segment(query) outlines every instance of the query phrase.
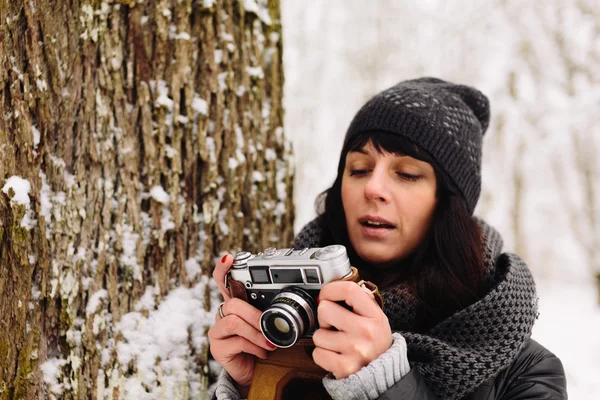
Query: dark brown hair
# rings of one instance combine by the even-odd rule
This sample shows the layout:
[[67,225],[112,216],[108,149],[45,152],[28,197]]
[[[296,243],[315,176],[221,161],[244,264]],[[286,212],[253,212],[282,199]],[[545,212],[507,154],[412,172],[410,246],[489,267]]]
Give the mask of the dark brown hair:
[[[361,275],[375,282],[382,288],[388,287],[401,280],[405,280],[419,301],[417,322],[419,329],[428,329],[455,312],[477,301],[484,293],[484,281],[483,242],[481,229],[468,211],[466,203],[445,173],[438,166],[434,159],[422,149],[397,135],[384,132],[372,132],[356,136],[343,147],[336,179],[332,186],[318,196],[316,203],[317,212],[322,223],[326,227],[325,242],[338,243],[346,246],[352,264],[359,269]],[[347,153],[362,148],[370,142],[380,152],[407,155],[431,164],[435,170],[437,186],[437,203],[430,228],[424,239],[412,254],[408,256],[391,269],[376,269],[358,256],[349,240],[341,197],[341,185]]]

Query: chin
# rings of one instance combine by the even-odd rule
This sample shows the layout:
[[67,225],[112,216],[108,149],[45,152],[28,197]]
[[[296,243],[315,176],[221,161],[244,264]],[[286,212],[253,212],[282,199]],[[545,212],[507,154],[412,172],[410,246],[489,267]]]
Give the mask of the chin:
[[388,267],[394,264],[403,258],[402,254],[390,254],[389,250],[387,252],[383,249],[376,249],[371,248],[367,249],[360,249],[357,253],[362,259],[374,266]]

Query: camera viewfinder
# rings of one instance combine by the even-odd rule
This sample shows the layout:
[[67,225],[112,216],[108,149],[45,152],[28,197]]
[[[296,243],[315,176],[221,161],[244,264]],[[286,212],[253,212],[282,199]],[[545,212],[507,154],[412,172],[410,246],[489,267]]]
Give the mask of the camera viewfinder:
[[312,269],[314,268],[308,269],[309,268],[305,269],[304,269],[306,280],[305,282],[308,284],[320,284],[321,282],[319,276],[318,270],[316,268]]
[[268,271],[268,267],[266,266],[253,266],[255,267],[250,267],[250,272],[253,283],[258,284],[267,284],[271,283]]

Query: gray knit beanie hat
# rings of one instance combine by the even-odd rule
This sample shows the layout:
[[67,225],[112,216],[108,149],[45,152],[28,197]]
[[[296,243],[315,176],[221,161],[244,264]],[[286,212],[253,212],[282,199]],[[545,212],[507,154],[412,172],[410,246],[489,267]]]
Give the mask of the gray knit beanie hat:
[[488,98],[478,90],[472,87],[450,83],[436,78],[427,77],[413,80],[403,81],[371,98],[356,114],[347,131],[344,146],[355,136],[365,132],[382,131],[399,135],[414,143],[427,152],[448,175],[460,192],[466,203],[469,213],[473,213],[481,191],[481,160],[483,136],[489,124],[490,114]]

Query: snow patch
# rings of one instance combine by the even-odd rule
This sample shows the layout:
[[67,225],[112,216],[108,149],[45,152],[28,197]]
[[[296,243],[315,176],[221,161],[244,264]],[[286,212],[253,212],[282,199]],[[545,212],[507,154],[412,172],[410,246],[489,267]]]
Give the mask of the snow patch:
[[33,212],[30,208],[30,199],[29,194],[31,190],[31,186],[30,182],[18,176],[13,176],[8,178],[2,190],[8,197],[10,188],[14,192],[14,196],[10,200],[11,205],[14,204],[23,205],[26,211],[20,223],[20,226],[30,230],[35,227],[36,221]]
[[192,109],[198,113],[207,116],[208,114],[208,105],[206,101],[198,96],[199,95],[195,94],[192,103]]
[[166,191],[160,186],[154,186],[150,191],[150,196],[156,201],[163,204],[168,205],[170,202],[170,198]]
[[[199,354],[207,345],[205,330],[214,323],[216,307],[220,301],[217,297],[218,289],[213,280],[203,277],[199,283],[192,288],[179,288],[172,290],[155,310],[155,299],[158,288],[149,287],[135,307],[136,311],[124,315],[114,331],[120,332],[122,338],[116,344],[119,363],[122,372],[127,371],[130,364],[135,366],[136,371],[133,376],[122,377],[125,398],[147,399],[162,398],[182,398],[181,389],[199,389],[200,375],[194,372],[197,367],[193,353]],[[209,286],[211,295],[211,311],[205,311],[205,291]],[[147,310],[144,314],[140,310]]]
[[107,300],[108,296],[107,290],[103,289],[101,289],[93,294],[88,301],[86,308],[86,315],[90,315],[96,312],[102,301],[103,300]]
[[39,130],[37,129],[35,125],[32,125],[32,132],[33,136],[34,150],[37,150],[37,148],[40,142],[41,138],[41,134]]
[[272,21],[269,15],[268,10],[258,5],[255,0],[244,0],[244,7],[246,12],[250,12],[256,14],[265,25],[271,25]]
[[251,77],[254,77],[259,79],[263,79],[264,77],[264,72],[262,68],[260,67],[246,67],[246,70]]
[[185,262],[185,266],[188,277],[191,280],[196,278],[201,272],[201,267],[197,260],[195,259],[189,259]]
[[8,196],[10,188],[14,191],[14,195],[11,199],[11,203],[19,204],[21,205],[30,206],[30,201],[29,194],[31,190],[31,184],[26,180],[18,176],[11,176],[6,182],[2,189],[3,192]]
[[157,107],[163,107],[169,110],[172,110],[174,104],[172,99],[168,97],[169,91],[168,87],[167,82],[163,80],[159,80],[157,89],[158,93],[158,96],[155,102]]
[[62,385],[59,381],[59,377],[61,374],[61,368],[66,365],[67,361],[62,359],[52,358],[43,363],[40,368],[42,372],[44,381],[48,387],[51,392],[57,396],[62,394]]

